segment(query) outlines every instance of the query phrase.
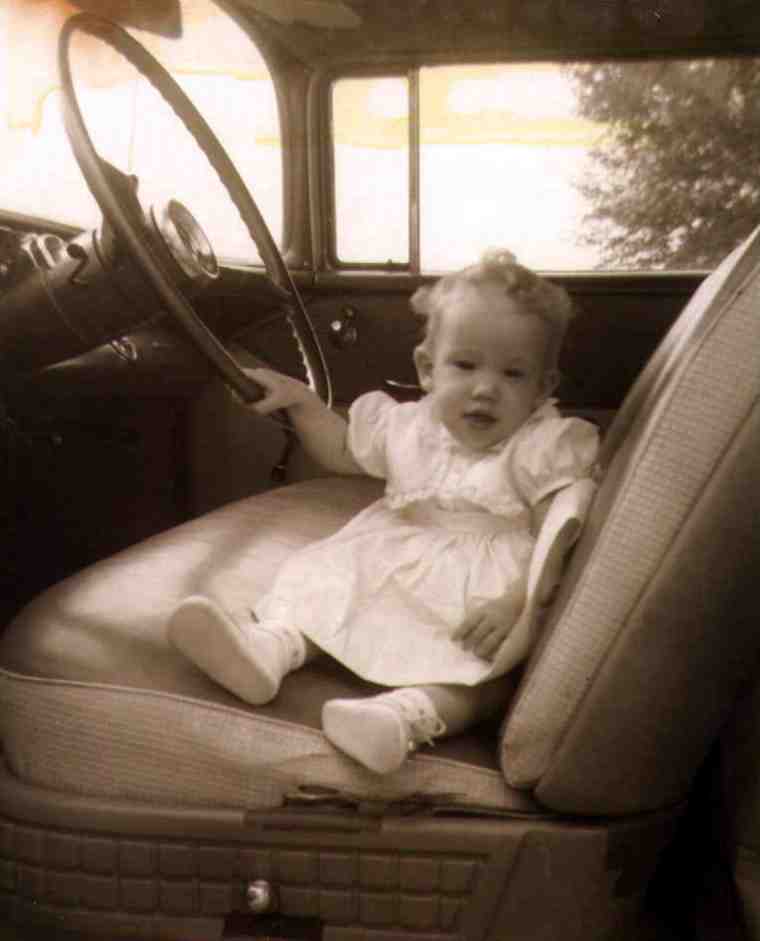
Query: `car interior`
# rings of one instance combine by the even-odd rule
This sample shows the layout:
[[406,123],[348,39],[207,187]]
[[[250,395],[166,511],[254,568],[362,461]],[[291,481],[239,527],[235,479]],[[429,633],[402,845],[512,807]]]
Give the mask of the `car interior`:
[[[367,941],[751,941],[760,938],[760,642],[753,600],[760,565],[760,187],[752,158],[760,120],[760,15],[753,0],[550,0],[481,4],[473,0],[145,0],[2,0],[6,184],[0,183],[0,508],[5,544],[0,574],[0,915],[13,941],[92,939]],[[379,691],[327,656],[287,675],[278,697],[264,706],[247,705],[188,662],[167,641],[166,622],[181,599],[200,593],[242,618],[268,590],[281,563],[301,547],[331,534],[384,494],[380,478],[329,474],[304,453],[286,413],[256,414],[262,388],[244,369],[263,364],[300,379],[341,415],[360,394],[380,388],[402,403],[422,398],[411,355],[422,334],[410,297],[496,244],[568,291],[575,305],[556,394],[562,413],[594,422],[602,438],[592,486],[556,499],[537,539],[545,546],[568,521],[580,527],[557,592],[544,604],[538,548],[529,574],[530,631],[520,663],[502,678],[509,705],[495,718],[420,748],[393,774],[374,774],[331,745],[320,729],[322,703]]]

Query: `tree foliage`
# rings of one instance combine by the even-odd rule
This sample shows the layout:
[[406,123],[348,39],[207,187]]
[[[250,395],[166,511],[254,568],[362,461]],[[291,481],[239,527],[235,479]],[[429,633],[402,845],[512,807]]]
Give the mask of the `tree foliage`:
[[592,208],[586,220],[583,242],[598,247],[604,266],[689,268],[712,267],[760,223],[760,64],[751,58],[724,60],[668,61],[634,63],[595,63],[567,66],[576,90],[580,114],[605,128],[591,151],[590,171],[577,184]]

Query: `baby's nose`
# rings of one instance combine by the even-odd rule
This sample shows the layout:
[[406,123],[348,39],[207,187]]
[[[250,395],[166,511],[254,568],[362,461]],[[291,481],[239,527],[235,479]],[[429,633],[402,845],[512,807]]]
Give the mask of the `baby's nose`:
[[474,393],[476,397],[483,398],[494,399],[498,398],[499,392],[499,383],[496,377],[488,373],[480,373],[477,377],[474,389]]

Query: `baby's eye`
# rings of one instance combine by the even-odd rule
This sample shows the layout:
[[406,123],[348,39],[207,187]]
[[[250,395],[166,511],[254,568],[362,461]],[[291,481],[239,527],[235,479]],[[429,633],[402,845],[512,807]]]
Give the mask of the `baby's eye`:
[[475,367],[472,361],[460,359],[453,360],[453,365],[458,369],[465,371],[472,371]]
[[525,370],[517,367],[511,367],[504,371],[505,376],[509,379],[516,380],[520,380],[524,379],[526,375]]

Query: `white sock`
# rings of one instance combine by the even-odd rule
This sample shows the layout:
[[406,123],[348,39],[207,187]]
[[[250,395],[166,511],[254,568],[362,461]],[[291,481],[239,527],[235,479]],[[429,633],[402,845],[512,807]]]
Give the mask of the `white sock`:
[[304,663],[306,653],[305,640],[299,632],[291,629],[282,630],[271,625],[257,623],[252,620],[240,623],[210,599],[202,596],[192,596],[181,603],[170,618],[167,631],[170,642],[206,674],[243,700],[254,705],[266,704],[277,695],[283,676]]
[[388,774],[400,769],[410,753],[416,750],[421,742],[432,742],[433,738],[445,733],[445,725],[439,716],[432,700],[423,690],[411,687],[397,689],[372,697],[361,699],[336,699],[325,702],[322,713],[323,734],[337,747],[374,772],[381,774]]

